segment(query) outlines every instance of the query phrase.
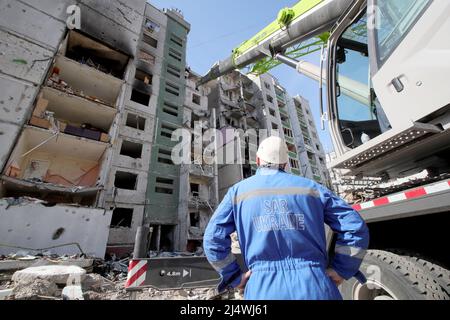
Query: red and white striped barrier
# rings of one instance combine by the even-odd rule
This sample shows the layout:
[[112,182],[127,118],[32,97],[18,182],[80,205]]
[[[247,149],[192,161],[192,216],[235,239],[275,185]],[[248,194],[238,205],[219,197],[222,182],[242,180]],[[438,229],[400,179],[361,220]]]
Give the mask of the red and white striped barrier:
[[148,261],[146,260],[131,260],[129,264],[128,271],[127,281],[125,285],[125,288],[132,288],[141,286],[145,281],[146,279],[146,275],[148,267]]
[[448,181],[441,182],[427,186],[418,188],[395,194],[394,195],[380,198],[367,202],[361,204],[357,204],[352,206],[356,211],[359,211],[370,208],[390,204],[401,201],[408,200],[444,191],[450,189],[450,180],[446,180]]

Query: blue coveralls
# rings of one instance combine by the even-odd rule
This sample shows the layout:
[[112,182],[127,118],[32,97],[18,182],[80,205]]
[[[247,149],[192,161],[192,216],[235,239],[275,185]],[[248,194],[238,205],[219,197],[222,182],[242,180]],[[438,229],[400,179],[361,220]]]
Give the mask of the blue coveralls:
[[335,284],[325,273],[328,264],[324,223],[337,233],[337,240],[334,258],[330,266],[345,279],[355,276],[358,271],[369,242],[368,228],[360,215],[341,199],[324,187],[310,180],[289,174],[281,170],[260,168],[254,176],[241,182],[230,188],[208,224],[204,237],[204,250],[209,261],[222,277],[219,291],[229,288],[235,288],[240,284],[242,272],[231,251],[231,234],[236,230],[240,246],[246,265],[253,272],[245,289],[244,297],[248,300],[338,300],[342,298]]

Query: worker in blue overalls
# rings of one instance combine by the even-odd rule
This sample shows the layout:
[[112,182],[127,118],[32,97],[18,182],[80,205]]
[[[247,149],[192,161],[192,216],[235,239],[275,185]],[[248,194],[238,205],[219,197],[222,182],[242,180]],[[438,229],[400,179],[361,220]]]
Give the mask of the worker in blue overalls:
[[[286,144],[281,138],[273,136],[268,138],[261,143],[257,153],[257,164],[259,168],[255,176],[242,181],[230,188],[209,222],[204,237],[204,249],[208,260],[221,276],[220,292],[233,288],[245,289],[244,296],[247,300],[332,300],[342,299],[338,287],[342,282],[360,274],[359,269],[369,242],[368,228],[360,215],[341,199],[324,187],[310,180],[289,174],[284,171],[288,161],[288,152]],[[237,232],[242,254],[249,271],[244,275],[231,251],[231,233]],[[337,235],[337,240],[334,257],[328,268],[325,228],[326,223]]]

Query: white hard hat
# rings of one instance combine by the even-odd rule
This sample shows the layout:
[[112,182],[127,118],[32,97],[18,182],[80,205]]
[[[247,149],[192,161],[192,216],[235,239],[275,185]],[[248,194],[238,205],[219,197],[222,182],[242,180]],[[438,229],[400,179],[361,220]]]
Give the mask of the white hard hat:
[[285,141],[279,137],[275,136],[272,136],[262,141],[259,147],[257,152],[257,156],[263,161],[267,163],[273,164],[277,164],[279,165],[288,163],[288,150]]

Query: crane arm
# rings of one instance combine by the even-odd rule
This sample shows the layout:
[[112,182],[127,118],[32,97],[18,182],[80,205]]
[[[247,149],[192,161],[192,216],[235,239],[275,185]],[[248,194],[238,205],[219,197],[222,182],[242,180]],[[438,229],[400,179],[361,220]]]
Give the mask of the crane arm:
[[244,42],[232,51],[232,55],[225,59],[215,64],[205,76],[200,79],[197,85],[202,85],[236,69],[241,69],[251,64],[259,61],[276,53],[283,52],[295,45],[329,31],[343,13],[347,10],[354,0],[302,0],[291,8],[286,8],[280,11],[277,19],[252,38]]

